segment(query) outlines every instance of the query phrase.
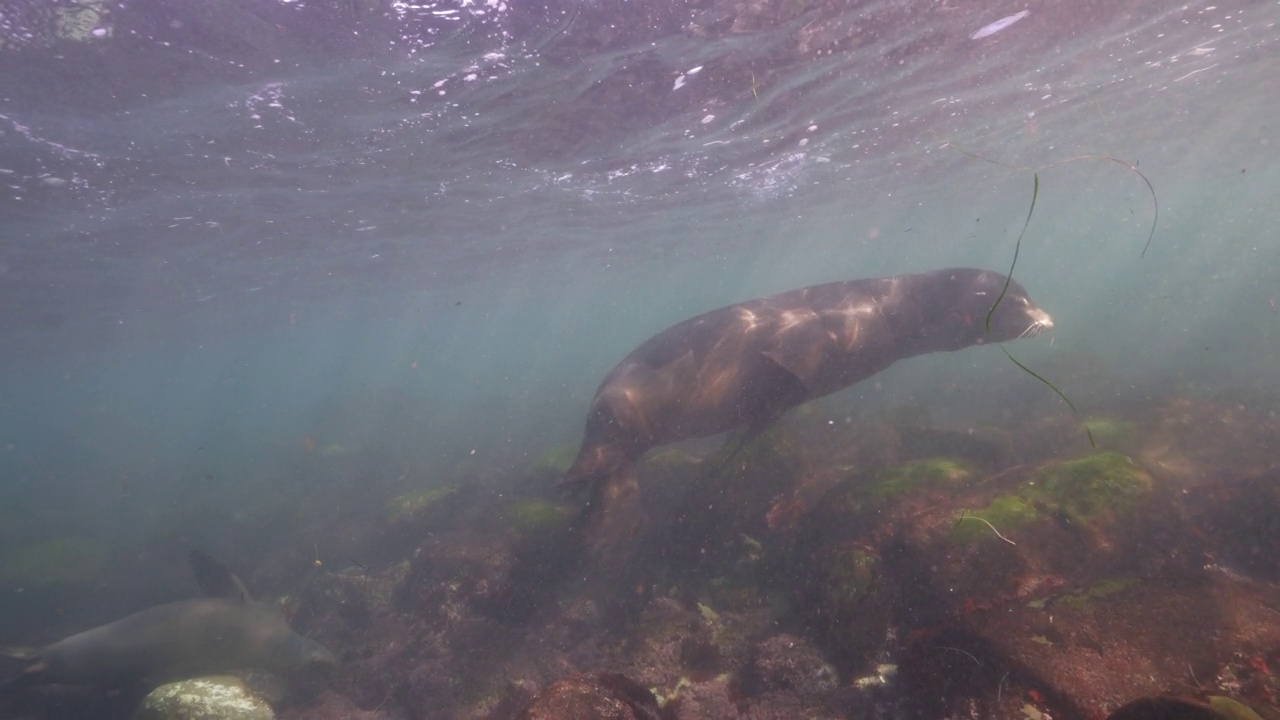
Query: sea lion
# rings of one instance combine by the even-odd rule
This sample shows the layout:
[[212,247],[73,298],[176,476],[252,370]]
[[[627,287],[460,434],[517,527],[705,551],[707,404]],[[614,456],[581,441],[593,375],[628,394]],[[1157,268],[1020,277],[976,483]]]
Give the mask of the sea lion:
[[1031,302],[1023,286],[1004,275],[979,269],[957,268],[924,273],[823,284],[727,306],[678,323],[642,343],[607,374],[590,405],[582,448],[560,485],[594,487],[587,513],[588,538],[595,546],[608,548],[625,539],[638,521],[637,459],[654,446],[745,428],[748,434],[761,432],[790,408],[848,387],[907,357],[1032,336],[1053,326],[1049,315]]
[[189,558],[201,588],[212,597],[184,600],[156,606],[35,650],[4,652],[12,658],[29,661],[26,669],[3,684],[18,687],[49,684],[92,684],[104,687],[126,687],[140,684],[157,685],[164,682],[243,669],[262,669],[285,677],[336,667],[335,657],[322,645],[293,632],[282,617],[272,609],[252,602],[240,580],[218,561],[203,553],[192,552]]

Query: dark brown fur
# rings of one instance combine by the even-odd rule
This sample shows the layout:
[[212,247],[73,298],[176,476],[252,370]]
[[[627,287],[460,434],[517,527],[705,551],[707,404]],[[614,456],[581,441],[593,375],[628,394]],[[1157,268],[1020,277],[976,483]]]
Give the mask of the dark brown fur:
[[678,323],[640,344],[607,375],[591,403],[582,449],[561,484],[572,485],[593,484],[589,531],[595,544],[614,544],[628,536],[638,519],[638,488],[634,463],[648,450],[665,443],[713,435],[741,427],[758,433],[792,407],[846,388],[907,357],[1028,336],[1053,325],[1048,315],[1031,303],[1021,285],[1013,281],[992,316],[989,333],[984,322],[1007,280],[1003,274],[959,267],[919,274],[824,284],[731,305]]

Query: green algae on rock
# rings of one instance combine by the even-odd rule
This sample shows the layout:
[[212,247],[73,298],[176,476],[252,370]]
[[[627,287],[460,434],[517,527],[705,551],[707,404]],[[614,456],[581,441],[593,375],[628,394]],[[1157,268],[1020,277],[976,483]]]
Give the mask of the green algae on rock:
[[540,499],[531,499],[514,502],[506,510],[505,515],[512,523],[515,528],[523,532],[534,532],[561,528],[573,517],[574,513],[570,508]]
[[558,478],[563,476],[571,466],[576,456],[578,449],[578,444],[561,444],[548,449],[529,466],[529,474],[541,477],[549,476]]
[[905,463],[884,469],[877,473],[871,492],[879,497],[894,497],[926,485],[937,485],[957,483],[972,479],[975,474],[965,463],[949,458],[930,458]]
[[1226,720],[1263,720],[1262,716],[1250,707],[1230,697],[1217,695],[1208,697],[1208,702],[1215,715]]
[[1137,428],[1137,424],[1131,421],[1109,417],[1099,417],[1086,420],[1081,424],[1094,439],[1098,447],[1113,448],[1126,442],[1133,437]]
[[1108,597],[1122,593],[1137,585],[1139,581],[1134,578],[1104,578],[1094,583],[1089,589],[1069,594],[1057,600],[1054,604],[1073,609],[1084,609],[1094,600]]
[[698,466],[702,463],[701,459],[679,449],[664,449],[647,454],[643,460],[643,467],[650,472],[661,470],[672,470]]
[[134,720],[272,720],[274,713],[267,703],[247,689],[240,679],[230,676],[211,676],[180,681],[162,685],[148,694],[139,708]]
[[834,554],[828,564],[828,596],[834,604],[848,608],[856,606],[872,591],[878,573],[879,559],[873,552],[858,548],[848,548]]
[[1132,510],[1138,498],[1150,492],[1153,483],[1151,476],[1126,455],[1109,451],[1102,451],[1071,460],[1053,463],[1041,470],[1031,491],[1033,495],[1052,503],[1075,515],[1089,517],[1107,513],[1125,513]]
[[951,539],[960,542],[974,542],[987,538],[998,539],[997,532],[1003,534],[1035,520],[1038,514],[1032,503],[1024,498],[1014,495],[1001,495],[993,499],[989,505],[983,508],[962,510],[957,514],[955,523],[948,534]]
[[447,486],[415,491],[395,497],[388,505],[388,519],[393,522],[408,518],[433,505],[458,491],[458,486]]

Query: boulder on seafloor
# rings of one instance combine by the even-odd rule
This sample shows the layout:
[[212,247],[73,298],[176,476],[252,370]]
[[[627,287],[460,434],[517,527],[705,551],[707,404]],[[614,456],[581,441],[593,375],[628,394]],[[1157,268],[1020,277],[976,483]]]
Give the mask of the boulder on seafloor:
[[[1228,555],[1226,527],[1246,494],[1257,516],[1276,512],[1275,496],[1239,480],[1215,493],[1188,493],[1155,481],[1129,458],[1115,453],[1097,453],[1032,469],[1014,469],[989,480],[974,493],[907,518],[897,518],[897,549],[883,565],[886,585],[912,584],[911,640],[901,660],[906,688],[930,689],[946,683],[947,693],[910,693],[917,713],[941,716],[977,706],[980,716],[1012,716],[1026,707],[1058,717],[1101,717],[1130,699],[1191,685],[1238,694],[1251,703],[1272,696],[1276,683],[1266,668],[1280,653],[1280,615],[1268,600],[1278,589],[1264,571],[1245,576],[1212,561]],[[1258,562],[1247,569],[1260,572],[1267,564]]]
[[881,558],[875,550],[864,545],[846,544],[833,547],[811,559],[812,567],[805,573],[806,579],[801,588],[801,612],[812,626],[825,628],[821,641],[839,663],[848,667],[860,667],[878,648],[888,627],[891,610],[885,589],[881,584]]
[[369,528],[358,558],[365,562],[393,562],[403,558],[414,549],[425,535],[446,532],[457,527],[465,527],[472,519],[471,515],[473,507],[487,498],[486,490],[462,484],[449,484],[411,489],[387,501],[382,509],[383,517]]
[[[724,577],[741,571],[744,555],[753,554],[744,547],[743,536],[756,537],[767,531],[766,514],[779,495],[792,491],[803,477],[803,462],[793,440],[783,431],[775,428],[747,440],[732,435],[713,457],[702,461],[678,449],[656,452],[639,464],[640,492],[645,521],[639,534],[622,548],[615,566],[628,565],[627,574],[639,582],[675,585],[708,577]],[[631,584],[619,584],[616,589],[629,595]]]
[[1103,451],[1068,460],[1051,463],[1041,470],[1027,490],[1031,497],[1047,501],[1073,515],[1086,518],[1106,514],[1123,514],[1134,508],[1140,498],[1151,491],[1153,484],[1151,476],[1127,456],[1112,451]]
[[944,486],[967,482],[975,477],[974,471],[964,462],[948,458],[937,457],[911,461],[883,469],[876,473],[875,479],[869,489],[872,494],[881,497],[895,497],[924,486]]
[[660,716],[657,702],[652,693],[624,675],[613,673],[600,673],[574,676],[554,681],[535,696],[517,716],[517,720],[657,720]]
[[1253,406],[1242,404],[1217,404],[1199,399],[1182,397],[1171,399],[1155,412],[1155,416],[1143,428],[1134,456],[1155,476],[1164,482],[1188,486],[1220,483],[1222,479],[1261,474],[1275,465],[1275,448],[1280,445],[1280,424],[1272,410],[1273,404],[1261,398],[1256,399]]
[[963,509],[957,514],[955,523],[949,533],[950,539],[960,542],[969,542],[1001,537],[999,528],[1009,532],[1037,519],[1038,513],[1033,504],[1025,498],[1012,494],[996,496],[986,507],[974,509]]
[[145,697],[134,720],[272,720],[275,716],[270,705],[250,691],[239,678],[231,676],[210,676],[179,681],[161,685]]
[[1280,709],[1272,705],[1248,705],[1228,696],[1215,695],[1203,700],[1195,698],[1167,695],[1141,698],[1129,703],[1107,716],[1107,720],[1275,720],[1280,717]]
[[[1209,694],[1236,697],[1255,709],[1280,692],[1280,613],[1276,613],[1280,565],[1273,550],[1280,535],[1280,473],[1272,468],[1250,479],[1226,465],[1188,482],[1147,460],[1147,429],[1137,430],[1135,457],[1102,452],[1048,458],[1082,436],[1056,423],[1011,430],[1003,462],[986,461],[930,443],[882,456],[923,460],[880,471],[861,454],[869,443],[852,433],[832,431],[823,452],[841,462],[821,464],[792,452],[784,437],[764,438],[737,451],[732,440],[715,460],[701,460],[679,448],[656,451],[640,464],[641,492],[650,523],[632,543],[640,572],[585,583],[568,560],[567,514],[554,501],[465,484],[401,533],[415,542],[414,560],[320,576],[295,620],[316,629],[344,658],[344,672],[330,688],[351,700],[324,717],[353,719],[355,706],[385,717],[509,718],[555,684],[559,705],[543,704],[543,716],[570,717],[577,707],[593,717],[636,710],[628,704],[596,707],[599,670],[619,671],[653,693],[666,720],[883,717],[1100,718],[1137,697],[1197,687],[1202,710]],[[834,478],[806,499],[804,522],[778,529],[763,519],[775,498],[821,472]],[[1280,436],[1260,428],[1252,437]]]
[[[818,533],[825,536],[837,528],[865,527],[895,508],[952,497],[976,481],[979,476],[973,465],[962,460],[945,457],[932,457],[897,464],[882,468],[861,470],[853,467],[842,467],[845,477],[815,505],[815,516],[805,521],[806,525],[833,526]],[[836,530],[837,534],[848,535],[848,530]]]
[[391,524],[401,523],[415,519],[441,505],[441,501],[455,494],[458,489],[457,485],[421,489],[402,494],[392,499],[387,506],[387,522]]
[[573,509],[565,505],[538,498],[529,498],[515,501],[498,509],[499,517],[509,522],[510,528],[522,537],[567,530],[569,524],[576,515]]
[[755,648],[745,684],[747,690],[760,694],[779,691],[792,691],[805,699],[835,690],[841,684],[838,672],[823,656],[813,643],[803,637],[782,633],[769,638],[759,643]]
[[281,715],[282,720],[391,720],[391,716],[383,712],[383,706],[362,711],[350,698],[327,689],[319,695],[312,703],[306,706],[285,710]]
[[1181,495],[1197,531],[1215,539],[1216,552],[1221,561],[1250,576],[1274,582],[1280,581],[1280,537],[1280,466],[1256,476],[1191,489]]

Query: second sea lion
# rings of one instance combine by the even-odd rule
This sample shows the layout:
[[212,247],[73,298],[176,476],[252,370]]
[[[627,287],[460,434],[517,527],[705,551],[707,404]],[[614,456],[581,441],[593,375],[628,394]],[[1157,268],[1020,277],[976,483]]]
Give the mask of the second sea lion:
[[106,687],[152,684],[243,669],[262,669],[285,677],[336,667],[335,657],[323,645],[295,633],[274,609],[252,602],[240,580],[218,561],[203,553],[191,552],[190,560],[202,590],[215,596],[178,601],[156,606],[104,625],[93,628],[38,649],[22,651],[8,650],[4,654],[29,662],[25,670],[4,683],[16,687],[49,684],[93,684]]

